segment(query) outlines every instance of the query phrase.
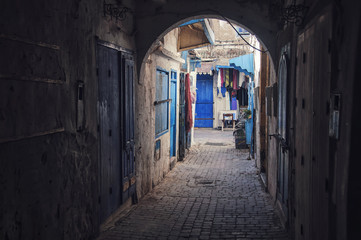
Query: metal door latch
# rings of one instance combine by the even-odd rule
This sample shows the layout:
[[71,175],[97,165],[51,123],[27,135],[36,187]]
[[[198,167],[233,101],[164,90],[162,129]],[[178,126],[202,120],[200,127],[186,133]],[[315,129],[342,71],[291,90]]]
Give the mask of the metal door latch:
[[268,135],[270,139],[273,137],[279,142],[282,149],[282,151],[284,154],[286,150],[287,152],[290,148],[286,140],[287,139],[285,139],[278,133],[276,134],[272,134]]

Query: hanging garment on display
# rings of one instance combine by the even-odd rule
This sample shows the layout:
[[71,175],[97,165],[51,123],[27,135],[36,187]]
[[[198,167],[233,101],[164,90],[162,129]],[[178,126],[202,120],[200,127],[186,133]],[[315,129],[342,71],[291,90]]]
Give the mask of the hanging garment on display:
[[238,70],[235,70],[234,68],[233,73],[233,79],[232,77],[233,81],[233,89],[238,89],[238,83],[237,85],[238,75],[239,74]]
[[237,99],[239,103],[239,106],[247,106],[248,104],[248,90],[242,87],[238,90],[237,91]]
[[185,105],[186,111],[186,132],[190,132],[191,129],[193,124],[192,111],[192,102],[191,97],[190,82],[190,78],[189,73],[186,74],[185,85],[185,99],[186,107]]
[[220,72],[221,80],[221,87],[224,87],[224,71],[222,68],[218,71]]
[[221,87],[221,93],[224,98],[227,90],[226,87]]
[[232,89],[233,87],[233,69],[229,69],[229,85]]
[[221,87],[221,68],[218,72],[217,77],[217,91],[220,91]]
[[223,69],[224,77],[225,81],[224,79],[225,83],[225,87],[229,87],[229,69]]

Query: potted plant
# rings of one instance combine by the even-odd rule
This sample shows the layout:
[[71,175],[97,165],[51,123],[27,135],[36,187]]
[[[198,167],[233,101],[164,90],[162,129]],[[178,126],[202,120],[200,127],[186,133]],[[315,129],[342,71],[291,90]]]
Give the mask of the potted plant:
[[244,118],[247,119],[251,119],[252,115],[252,114],[251,110],[247,109],[245,109],[244,112]]

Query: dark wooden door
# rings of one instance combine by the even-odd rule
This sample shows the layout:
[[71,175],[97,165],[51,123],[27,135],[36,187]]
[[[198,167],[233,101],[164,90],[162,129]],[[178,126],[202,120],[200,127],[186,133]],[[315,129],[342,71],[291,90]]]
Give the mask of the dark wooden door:
[[99,161],[99,185],[100,197],[99,195],[100,211],[100,221],[102,222],[108,217],[124,202],[135,193],[134,141],[134,108],[133,75],[134,65],[132,56],[111,48],[98,44],[97,51],[97,67],[99,96],[98,101],[100,150]]
[[101,211],[100,216],[101,221],[105,220],[105,219],[121,205],[121,185],[120,164],[121,160],[120,149],[120,125],[119,92],[120,88],[119,83],[118,51],[98,44],[97,58],[98,62],[99,98],[98,104],[99,116],[100,155],[100,199],[99,197]]
[[185,75],[186,74],[182,73],[180,75],[180,79],[179,84],[180,82],[179,91],[179,160],[183,160],[185,156],[186,140],[185,121]]
[[288,56],[285,52],[281,57],[279,67],[279,73],[278,80],[279,78],[278,87],[278,134],[279,138],[278,145],[278,163],[277,190],[278,188],[277,197],[280,202],[281,202],[284,213],[287,217],[288,211],[288,184],[289,176],[288,178],[289,166],[289,157],[287,145],[288,144],[287,127],[287,87],[288,67],[287,58]]
[[130,197],[134,196],[135,190],[135,178],[134,137],[134,61],[132,56],[125,53],[121,53],[121,57],[122,79],[121,83],[122,89],[122,101],[123,101],[121,113],[122,115],[122,130],[123,134],[122,153],[123,158],[122,161],[122,201],[124,202]]

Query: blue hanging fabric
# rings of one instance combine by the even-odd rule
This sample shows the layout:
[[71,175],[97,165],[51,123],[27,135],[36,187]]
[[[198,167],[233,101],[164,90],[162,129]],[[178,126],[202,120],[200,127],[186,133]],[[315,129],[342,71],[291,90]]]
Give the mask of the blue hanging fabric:
[[225,92],[226,94],[227,88],[225,87],[221,87],[221,93],[224,98],[225,96]]

